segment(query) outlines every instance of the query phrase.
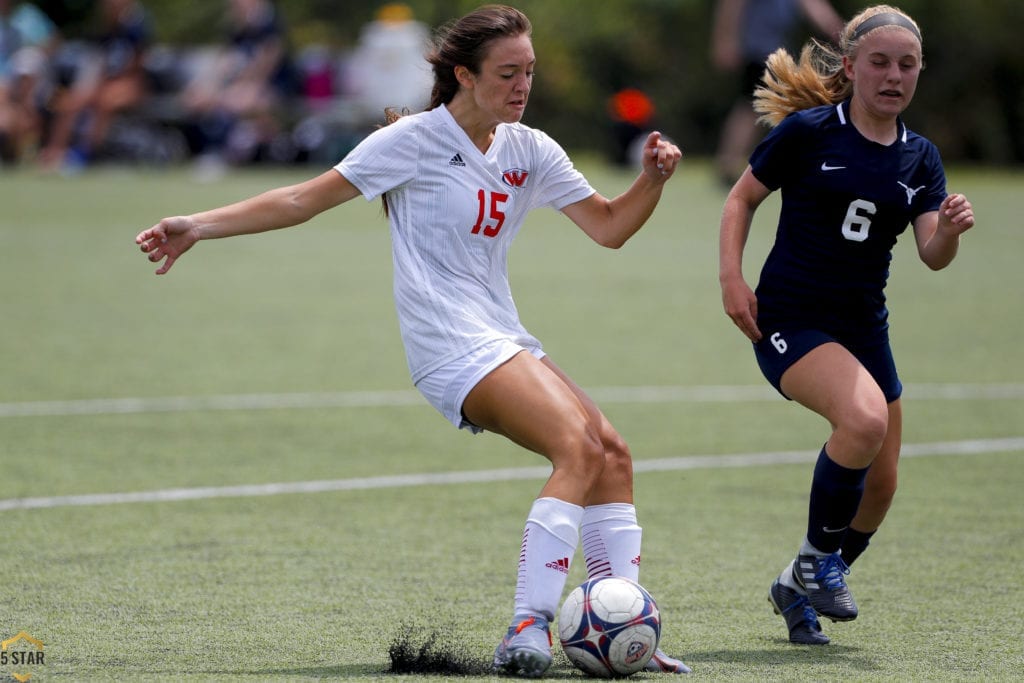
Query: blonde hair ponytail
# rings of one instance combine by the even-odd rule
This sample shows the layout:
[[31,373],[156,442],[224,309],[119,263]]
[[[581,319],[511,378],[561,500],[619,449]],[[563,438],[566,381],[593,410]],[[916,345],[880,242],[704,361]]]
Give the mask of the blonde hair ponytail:
[[771,127],[777,126],[789,113],[817,106],[836,103],[846,98],[851,90],[851,83],[846,79],[842,66],[842,57],[831,48],[817,41],[813,41],[803,47],[798,62],[783,48],[778,49],[767,58],[762,85],[754,90],[753,108],[759,116],[758,121]]
[[758,121],[770,127],[777,125],[790,113],[812,107],[837,103],[849,97],[852,91],[852,84],[845,75],[843,57],[854,57],[860,39],[875,30],[906,29],[921,41],[920,29],[910,17],[895,7],[887,5],[876,5],[863,11],[846,24],[840,34],[837,48],[814,39],[805,45],[797,61],[784,49],[777,50],[767,58],[762,85],[755,89],[753,96],[753,108],[759,116]]

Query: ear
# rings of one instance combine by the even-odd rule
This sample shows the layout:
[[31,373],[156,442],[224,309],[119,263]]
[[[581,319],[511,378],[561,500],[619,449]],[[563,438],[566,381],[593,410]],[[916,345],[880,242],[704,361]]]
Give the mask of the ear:
[[459,65],[454,68],[454,74],[461,87],[466,88],[472,88],[475,83],[475,78],[473,73],[466,67],[462,65]]
[[854,74],[854,63],[852,58],[846,55],[842,56],[842,62],[844,73],[847,79],[851,82],[855,81]]

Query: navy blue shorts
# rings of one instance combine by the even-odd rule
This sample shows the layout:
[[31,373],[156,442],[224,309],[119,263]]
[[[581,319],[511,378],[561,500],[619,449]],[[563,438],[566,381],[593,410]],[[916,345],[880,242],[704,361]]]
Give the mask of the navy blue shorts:
[[813,349],[823,344],[832,342],[839,343],[857,358],[879,385],[888,404],[901,397],[903,386],[898,376],[887,333],[856,343],[850,343],[820,330],[806,329],[769,332],[758,342],[754,344],[755,356],[763,374],[776,390],[788,399],[781,388],[781,379],[786,370]]

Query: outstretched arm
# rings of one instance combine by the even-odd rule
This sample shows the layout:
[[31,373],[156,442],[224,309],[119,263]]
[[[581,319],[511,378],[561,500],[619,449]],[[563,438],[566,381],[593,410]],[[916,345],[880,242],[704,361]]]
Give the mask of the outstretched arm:
[[594,241],[609,248],[619,248],[636,232],[640,229],[653,212],[660,198],[664,184],[673,174],[682,156],[678,146],[662,139],[659,132],[651,132],[643,146],[642,171],[630,188],[611,201],[598,193],[564,208],[561,210]]
[[326,210],[360,195],[358,189],[336,171],[332,169],[312,179],[295,185],[273,189],[237,203],[190,215],[164,218],[152,227],[138,234],[135,241],[153,263],[165,260],[155,274],[165,274],[180,256],[201,239],[214,239],[261,232],[298,225]]

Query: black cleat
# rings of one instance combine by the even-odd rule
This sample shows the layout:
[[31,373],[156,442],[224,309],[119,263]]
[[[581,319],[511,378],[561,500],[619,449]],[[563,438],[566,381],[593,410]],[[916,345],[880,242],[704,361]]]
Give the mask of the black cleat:
[[829,643],[831,639],[822,632],[820,623],[814,610],[810,605],[808,598],[795,590],[780,583],[776,579],[770,588],[769,599],[774,609],[775,613],[780,615],[785,619],[789,632],[789,639],[791,643],[810,645],[824,645]]
[[811,607],[820,615],[835,621],[852,621],[858,616],[858,610],[853,597],[845,582],[845,575],[849,574],[849,568],[837,552],[826,556],[798,555],[793,570],[793,575],[797,583],[805,590]]

